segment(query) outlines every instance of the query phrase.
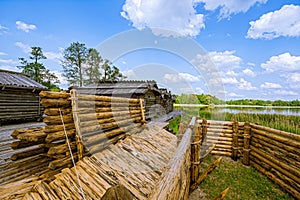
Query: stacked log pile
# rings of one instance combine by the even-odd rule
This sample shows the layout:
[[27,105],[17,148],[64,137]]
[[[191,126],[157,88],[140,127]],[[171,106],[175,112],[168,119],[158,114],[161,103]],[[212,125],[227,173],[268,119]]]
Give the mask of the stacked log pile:
[[137,99],[113,97],[100,96],[77,94],[75,90],[71,90],[73,113],[77,135],[77,147],[80,160],[83,156],[83,152],[88,152],[92,154],[96,153],[105,149],[108,145],[113,144],[122,139],[127,135],[133,134],[141,131],[142,125],[145,123],[143,99]]
[[42,128],[36,129],[16,130],[12,133],[12,137],[19,140],[12,143],[11,146],[14,149],[28,148],[23,151],[20,151],[11,156],[12,161],[42,154],[50,159],[48,168],[54,170],[61,169],[65,167],[69,167],[84,155],[91,154],[104,150],[109,144],[113,144],[126,136],[126,134],[132,134],[141,131],[142,126],[145,122],[144,113],[144,107],[143,100],[111,97],[96,96],[90,95],[77,95],[75,90],[71,90],[71,94],[66,92],[55,92],[43,91],[40,93],[41,103],[44,108],[45,116],[43,120],[46,126]]
[[255,168],[282,187],[292,195],[296,199],[300,199],[300,156],[300,136],[298,135],[270,128],[254,124],[250,124],[251,129],[250,130],[251,137],[250,146],[250,165]]

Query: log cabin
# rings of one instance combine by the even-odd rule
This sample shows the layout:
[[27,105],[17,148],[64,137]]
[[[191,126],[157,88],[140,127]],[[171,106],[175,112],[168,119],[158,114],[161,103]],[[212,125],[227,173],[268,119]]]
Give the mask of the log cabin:
[[150,120],[154,118],[168,113],[173,111],[173,97],[171,94],[171,92],[164,88],[159,88],[157,84],[154,80],[147,80],[143,81],[139,80],[131,80],[127,81],[116,81],[112,82],[112,81],[101,82],[97,85],[92,85],[84,87],[78,88],[80,87],[72,87],[69,89],[76,89],[78,93],[83,94],[91,94],[99,96],[107,96],[120,97],[131,98],[144,99],[146,114],[145,112],[146,119]]
[[39,92],[42,90],[47,90],[47,88],[41,84],[31,79],[27,75],[17,72],[9,71],[0,69],[0,124],[6,123],[14,121],[27,121],[40,120],[42,116],[42,108],[40,105],[40,101]]

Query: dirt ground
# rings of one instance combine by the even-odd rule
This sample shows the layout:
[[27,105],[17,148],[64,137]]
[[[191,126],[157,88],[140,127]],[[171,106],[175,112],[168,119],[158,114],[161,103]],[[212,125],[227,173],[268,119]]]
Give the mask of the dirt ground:
[[201,188],[198,187],[191,195],[190,193],[189,200],[209,200],[206,196],[206,195]]

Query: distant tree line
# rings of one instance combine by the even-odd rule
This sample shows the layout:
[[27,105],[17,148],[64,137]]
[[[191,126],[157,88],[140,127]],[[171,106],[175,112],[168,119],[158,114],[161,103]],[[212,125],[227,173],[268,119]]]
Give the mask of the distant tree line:
[[175,95],[175,103],[178,104],[193,104],[214,105],[220,105],[224,104],[233,105],[246,105],[267,106],[300,106],[300,100],[285,101],[281,100],[269,101],[271,100],[261,100],[249,99],[231,100],[225,101],[221,100],[214,96],[209,94],[183,94],[179,95]]
[[[73,42],[70,46],[63,51],[63,59],[61,62],[63,69],[63,75],[68,81],[70,86],[80,86],[80,87],[92,84],[97,84],[104,81],[117,81],[126,78],[120,71],[117,67],[112,64],[109,60],[102,58],[97,50],[93,48],[87,48],[85,44],[77,42]],[[58,78],[55,74],[45,67],[41,60],[47,59],[43,52],[41,47],[31,47],[31,51],[29,56],[29,60],[24,58],[19,58],[21,65],[16,67],[22,69],[22,73],[26,74],[32,79],[41,84],[54,91],[60,90],[58,86],[60,82]]]

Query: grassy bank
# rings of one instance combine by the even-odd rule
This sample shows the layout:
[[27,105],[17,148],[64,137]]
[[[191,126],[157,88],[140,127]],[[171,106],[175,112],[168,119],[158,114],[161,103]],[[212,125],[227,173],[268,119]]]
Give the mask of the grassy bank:
[[237,120],[243,122],[248,122],[255,123],[280,130],[298,134],[300,134],[300,117],[298,116],[287,115],[273,114],[265,114],[243,113],[220,113],[211,109],[207,109],[187,108],[177,108],[182,110],[189,116],[200,116],[200,118],[204,118],[208,119],[226,121]]
[[[293,199],[290,195],[285,192],[281,190],[279,186],[273,183],[266,177],[260,174],[258,171],[251,167],[246,167],[239,161],[236,162],[231,160],[230,158],[223,158],[223,159],[216,169],[202,182],[200,186],[208,196],[209,199],[216,197],[219,193],[228,187],[230,188],[227,194],[225,199],[235,200],[239,199],[248,200],[256,200],[267,199],[286,200]],[[211,163],[218,158],[214,156],[209,156],[201,163],[200,168],[201,172],[200,173],[204,171]]]

